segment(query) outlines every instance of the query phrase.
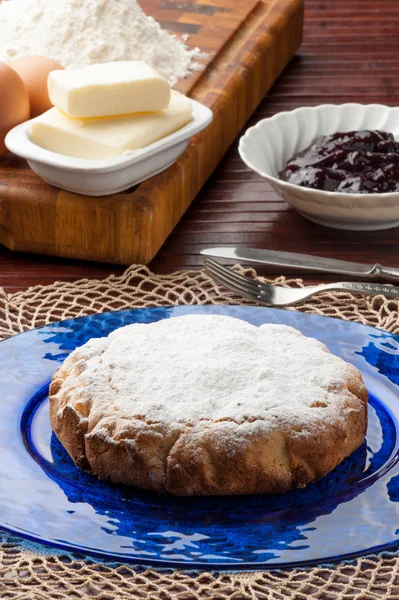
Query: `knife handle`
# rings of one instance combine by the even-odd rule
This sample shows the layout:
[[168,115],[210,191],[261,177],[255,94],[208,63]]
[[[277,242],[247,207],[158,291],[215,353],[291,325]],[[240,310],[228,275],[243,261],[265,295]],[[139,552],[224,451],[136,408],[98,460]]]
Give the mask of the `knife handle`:
[[378,280],[389,281],[395,283],[399,283],[399,269],[384,266],[377,263],[373,267],[370,273],[370,275],[373,279]]

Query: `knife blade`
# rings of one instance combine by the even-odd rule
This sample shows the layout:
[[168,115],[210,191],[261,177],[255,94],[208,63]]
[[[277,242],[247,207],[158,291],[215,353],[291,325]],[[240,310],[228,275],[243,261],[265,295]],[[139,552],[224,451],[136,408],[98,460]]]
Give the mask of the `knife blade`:
[[399,268],[384,266],[377,263],[373,264],[366,264],[327,258],[311,255],[293,253],[262,249],[257,249],[230,247],[215,247],[202,250],[201,255],[234,260],[280,267],[285,268],[292,268],[301,272],[318,273],[333,273],[337,274],[398,283],[399,277]]

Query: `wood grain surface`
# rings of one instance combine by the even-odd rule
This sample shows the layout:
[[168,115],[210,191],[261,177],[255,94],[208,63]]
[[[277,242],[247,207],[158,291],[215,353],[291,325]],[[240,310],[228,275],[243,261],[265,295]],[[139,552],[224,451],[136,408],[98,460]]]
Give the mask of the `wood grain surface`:
[[303,0],[221,0],[174,2],[162,0],[146,0],[141,3],[146,11],[174,33],[190,33],[188,44],[204,52],[204,69],[179,82],[175,87],[213,110],[213,121],[203,132],[193,137],[184,153],[169,169],[126,191],[108,197],[87,197],[67,192],[46,184],[28,168],[25,162],[13,157],[0,159],[0,198],[3,208],[0,212],[0,242],[12,250],[33,251],[55,256],[103,261],[127,265],[133,263],[148,264],[177,224],[240,130],[299,47],[302,35]]
[[[209,245],[243,245],[309,253],[361,261],[377,261],[399,267],[399,229],[370,233],[333,230],[307,222],[278,197],[268,184],[245,167],[238,157],[236,141],[150,265],[155,272],[165,273],[184,268],[200,268],[202,262],[198,254],[199,250]],[[327,102],[340,103],[349,101],[398,105],[399,85],[399,47],[398,43],[399,15],[398,0],[306,0],[304,41],[298,54],[291,62],[243,130],[263,118],[284,110]],[[56,280],[73,280],[80,277],[100,278],[112,273],[121,273],[123,268],[109,265],[80,262],[13,253],[5,249],[0,249],[0,285],[10,292],[20,290],[32,285],[50,283]]]

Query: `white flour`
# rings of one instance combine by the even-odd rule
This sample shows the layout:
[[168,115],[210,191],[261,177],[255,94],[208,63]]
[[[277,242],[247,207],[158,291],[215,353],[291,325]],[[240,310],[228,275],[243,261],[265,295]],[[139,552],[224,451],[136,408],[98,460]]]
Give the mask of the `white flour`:
[[144,60],[166,77],[172,85],[180,78],[184,77],[191,71],[201,67],[192,60],[200,55],[199,49],[190,49],[167,32],[152,18],[146,15],[135,0],[11,0],[0,2],[0,61],[7,62],[26,55],[37,54],[49,57],[59,62],[65,67],[79,67],[97,63],[124,60]]
[[230,420],[240,423],[253,419],[262,421],[265,427],[274,427],[279,423],[307,423],[310,427],[322,419],[343,418],[342,402],[348,394],[346,381],[350,367],[344,361],[330,354],[320,342],[304,336],[295,329],[281,325],[264,325],[258,328],[240,320],[222,316],[192,315],[165,320],[147,325],[132,325],[119,329],[106,338],[91,340],[72,354],[65,364],[67,369],[74,363],[66,383],[71,404],[78,400],[86,405],[85,413],[90,412],[90,428],[111,414],[125,419],[144,418],[147,422],[168,424],[187,423],[194,424],[203,419]]

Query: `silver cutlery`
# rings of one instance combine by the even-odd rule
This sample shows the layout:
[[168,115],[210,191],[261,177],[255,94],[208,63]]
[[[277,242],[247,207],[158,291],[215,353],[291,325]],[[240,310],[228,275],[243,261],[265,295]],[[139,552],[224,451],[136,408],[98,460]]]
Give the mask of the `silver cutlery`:
[[359,277],[366,279],[395,282],[399,282],[399,268],[385,266],[378,264],[364,264],[303,254],[276,251],[270,250],[229,247],[215,247],[202,250],[201,255],[219,258],[223,258],[285,268],[292,268],[296,271],[306,272],[331,273],[343,275],[346,277]]
[[224,266],[209,257],[205,257],[204,262],[205,272],[214,280],[237,294],[254,301],[268,305],[277,306],[285,306],[298,304],[320,292],[327,291],[346,291],[354,294],[369,295],[383,295],[389,298],[399,299],[399,288],[391,286],[372,283],[350,282],[339,282],[301,288],[286,288],[263,283],[256,280],[240,274]]

